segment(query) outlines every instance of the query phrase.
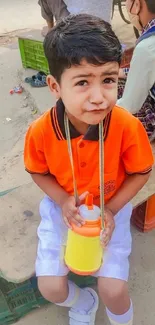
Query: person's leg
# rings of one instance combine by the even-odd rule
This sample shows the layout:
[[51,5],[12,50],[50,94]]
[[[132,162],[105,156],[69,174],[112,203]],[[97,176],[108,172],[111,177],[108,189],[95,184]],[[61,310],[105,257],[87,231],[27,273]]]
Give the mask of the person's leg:
[[[76,285],[72,282],[68,280],[67,276],[41,276],[39,277],[38,278],[38,286],[39,290],[44,298],[49,301],[63,307],[72,307],[72,312],[79,313],[82,315],[85,315],[90,311],[94,304],[95,300],[93,294],[90,294],[91,290],[81,289]],[[93,293],[93,289],[92,292]]]
[[44,298],[49,301],[56,304],[57,303],[62,303],[67,299],[68,295],[68,283],[67,276],[39,276],[38,279],[38,286],[39,290]]
[[64,249],[68,230],[63,221],[62,214],[60,207],[47,197],[45,197],[41,203],[40,206],[41,223],[38,229],[38,235],[39,239],[36,263],[36,275],[38,278],[38,286],[41,293],[47,300],[63,307],[70,307],[71,309],[69,313],[70,321],[70,325],[76,325],[83,321],[87,325],[94,324],[96,312],[98,308],[98,297],[94,290],[89,288],[81,289],[72,282],[67,280],[68,269],[64,262]]
[[132,325],[133,323],[133,310],[131,301],[129,295],[127,282],[118,279],[110,278],[104,278],[100,277],[98,280],[98,288],[100,297],[103,303],[105,304],[108,317],[110,321],[111,325],[121,325],[119,324],[128,325]]
[[94,275],[98,277],[98,288],[100,296],[102,300],[106,307],[107,314],[109,318],[112,325],[132,325],[133,314],[133,310],[132,305],[128,292],[128,284],[127,284],[129,273],[129,263],[128,258],[130,254],[131,250],[130,220],[131,216],[132,208],[131,204],[127,204],[115,217],[115,229],[110,242],[104,252],[103,257],[103,263],[99,271]]

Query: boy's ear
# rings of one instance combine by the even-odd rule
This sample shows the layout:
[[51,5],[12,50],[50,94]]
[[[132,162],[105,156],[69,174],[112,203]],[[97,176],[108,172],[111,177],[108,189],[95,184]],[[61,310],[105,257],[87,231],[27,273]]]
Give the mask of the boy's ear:
[[52,93],[55,95],[56,99],[59,99],[60,97],[60,87],[58,83],[55,78],[51,75],[48,75],[46,78],[47,85],[48,85]]

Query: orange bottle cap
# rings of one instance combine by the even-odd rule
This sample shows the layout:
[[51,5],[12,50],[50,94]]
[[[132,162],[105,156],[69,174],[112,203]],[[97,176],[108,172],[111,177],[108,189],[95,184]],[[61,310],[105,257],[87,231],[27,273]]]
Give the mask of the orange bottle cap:
[[89,194],[86,196],[85,203],[85,204],[88,208],[88,210],[93,210],[93,194]]

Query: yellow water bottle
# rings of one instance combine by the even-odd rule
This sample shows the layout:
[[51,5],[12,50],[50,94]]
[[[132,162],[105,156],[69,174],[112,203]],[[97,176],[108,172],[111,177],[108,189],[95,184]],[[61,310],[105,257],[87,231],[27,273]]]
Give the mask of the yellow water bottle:
[[79,212],[81,216],[85,219],[85,223],[83,226],[79,227],[72,223],[72,229],[69,229],[65,257],[65,262],[69,269],[73,272],[80,275],[90,275],[97,271],[100,267],[102,262],[103,253],[103,249],[101,245],[100,237],[101,229],[101,219],[100,215],[101,211],[99,207],[93,205],[93,195],[89,193],[84,204],[79,207]]

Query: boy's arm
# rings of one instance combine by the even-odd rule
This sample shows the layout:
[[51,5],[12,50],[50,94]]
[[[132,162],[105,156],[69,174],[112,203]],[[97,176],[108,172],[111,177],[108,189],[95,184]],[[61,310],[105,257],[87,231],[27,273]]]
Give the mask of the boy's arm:
[[121,159],[127,174],[128,175],[122,185],[111,199],[107,203],[105,207],[104,215],[106,227],[102,239],[103,245],[107,245],[112,235],[114,228],[114,224],[115,220],[114,217],[127,203],[131,201],[134,196],[140,191],[145,184],[149,178],[154,162],[152,151],[149,142],[146,132],[143,127],[139,120],[133,117],[129,113],[128,118],[129,116],[128,122],[124,130],[122,141]]
[[111,214],[116,215],[124,206],[125,205],[132,200],[135,195],[139,192],[148,180],[150,176],[151,172],[150,172],[146,174],[135,174],[128,176],[120,188],[117,192],[109,201],[106,205],[107,209],[108,209],[113,213]]
[[45,194],[46,194],[53,200],[61,207],[62,207],[65,201],[69,198],[69,194],[59,185],[54,176],[53,176],[49,174],[45,175],[37,174],[31,174],[31,176],[33,180]]
[[[55,177],[50,174],[48,163],[47,164],[44,148],[43,125],[44,119],[49,115],[45,115],[32,123],[28,130],[26,134],[25,140],[24,155],[24,162],[26,171],[30,173],[33,180],[40,188],[45,193],[62,208],[62,215],[67,226],[70,226],[72,222],[80,226],[83,222],[83,220],[78,213],[78,208],[76,204],[74,196],[67,193],[58,183]],[[87,194],[88,193],[84,193],[80,196],[79,201],[84,199]]]
[[135,174],[128,176],[120,188],[117,192],[108,202],[105,207],[104,214],[104,215],[106,226],[102,234],[101,239],[103,246],[107,246],[108,243],[111,238],[112,234],[114,230],[115,226],[114,216],[129,202],[132,200],[132,199],[140,190],[145,184],[148,180],[151,172],[150,172],[146,174]]
[[[35,174],[31,174],[31,176],[33,180],[39,187],[45,193],[54,201],[61,207],[64,221],[66,223],[67,227],[72,228],[71,224],[74,223],[78,226],[80,226],[85,223],[84,222],[83,218],[79,215],[74,196],[69,195],[58,183],[54,176],[53,176],[49,174],[45,175]],[[79,205],[83,201],[88,193],[86,192],[79,197]]]
[[137,119],[129,114],[128,115],[128,122],[125,127],[123,132],[121,154],[120,152],[122,162],[127,176],[125,180],[122,185],[112,198],[111,198],[107,204],[107,208],[112,211],[114,215],[118,213],[123,207],[125,205],[132,200],[135,195],[140,191],[148,180],[154,163],[154,160],[152,151],[147,134],[141,122]]

